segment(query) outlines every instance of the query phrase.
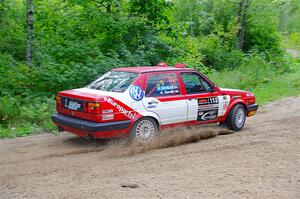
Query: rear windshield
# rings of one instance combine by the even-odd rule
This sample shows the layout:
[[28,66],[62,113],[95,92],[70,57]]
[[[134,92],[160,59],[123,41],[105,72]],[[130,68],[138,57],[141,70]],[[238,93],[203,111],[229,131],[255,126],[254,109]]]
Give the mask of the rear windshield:
[[102,90],[100,91],[119,92],[124,92],[132,83],[136,78],[138,74],[136,73],[129,72],[115,71],[109,71],[93,82],[89,85],[87,87],[91,89]]

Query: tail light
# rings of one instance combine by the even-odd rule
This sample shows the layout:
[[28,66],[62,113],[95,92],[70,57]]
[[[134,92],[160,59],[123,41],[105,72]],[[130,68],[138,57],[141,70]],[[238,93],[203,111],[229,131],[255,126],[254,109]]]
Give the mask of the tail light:
[[60,96],[56,96],[56,100],[57,104],[58,107],[62,107],[61,97]]
[[101,112],[101,110],[100,103],[88,103],[87,106],[87,112],[89,113],[96,114],[100,114]]

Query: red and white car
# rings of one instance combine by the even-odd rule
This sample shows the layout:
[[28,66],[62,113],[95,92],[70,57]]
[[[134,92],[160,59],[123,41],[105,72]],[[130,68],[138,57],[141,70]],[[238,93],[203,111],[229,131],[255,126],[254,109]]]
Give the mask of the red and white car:
[[68,90],[59,92],[56,98],[57,102],[57,113],[53,114],[52,119],[59,129],[73,133],[81,137],[106,138],[125,136],[131,137],[139,142],[144,143],[150,140],[158,133],[160,129],[182,125],[193,125],[213,123],[217,123],[226,124],[228,128],[237,131],[241,130],[245,123],[246,116],[251,116],[256,113],[258,106],[255,102],[255,98],[254,93],[240,90],[226,89],[219,88],[212,83],[207,77],[195,70],[190,68],[185,68],[185,64],[177,64],[173,67],[169,67],[164,62],[157,66],[147,67],[138,67],[116,68],[106,73],[86,87],[72,90]]

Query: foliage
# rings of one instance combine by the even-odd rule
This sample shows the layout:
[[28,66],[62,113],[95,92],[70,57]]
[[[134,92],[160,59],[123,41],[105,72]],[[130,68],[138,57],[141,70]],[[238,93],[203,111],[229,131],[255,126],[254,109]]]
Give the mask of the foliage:
[[248,51],[254,49],[264,52],[267,51],[276,54],[281,54],[282,50],[280,44],[280,39],[279,34],[277,30],[278,24],[278,18],[273,16],[276,16],[276,9],[274,9],[274,5],[271,4],[269,0],[252,0],[251,6],[249,10],[249,18],[247,23],[248,31],[245,32],[245,45],[244,50]]
[[279,27],[282,32],[286,32],[290,33],[295,32],[300,32],[300,25],[299,21],[300,17],[300,0],[277,0],[275,3],[277,4],[276,9],[277,7],[279,18]]

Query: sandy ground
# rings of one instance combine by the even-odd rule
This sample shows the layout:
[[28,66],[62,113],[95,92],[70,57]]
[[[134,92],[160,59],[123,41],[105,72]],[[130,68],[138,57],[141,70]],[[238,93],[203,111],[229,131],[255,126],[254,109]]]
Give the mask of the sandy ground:
[[[254,117],[248,119],[245,127],[242,132],[230,134],[230,132],[215,126],[200,127],[189,129],[177,129],[172,132],[166,132],[167,136],[163,136],[153,143],[142,148],[133,145],[127,146],[120,140],[106,141],[89,141],[79,138],[67,133],[62,133],[56,136],[49,134],[43,134],[35,136],[0,141],[0,198],[60,198],[171,198],[300,198],[300,97],[296,98],[287,98],[260,108],[259,113]],[[132,183],[138,188],[121,187],[125,183]]]

